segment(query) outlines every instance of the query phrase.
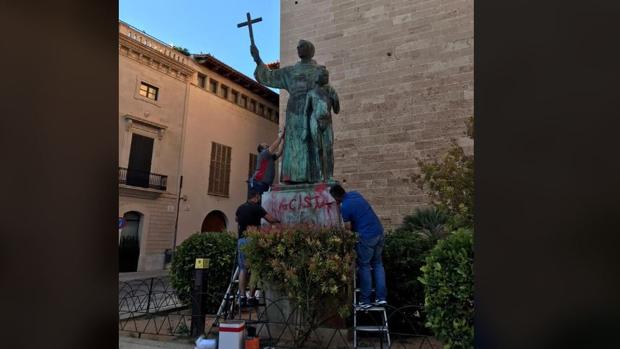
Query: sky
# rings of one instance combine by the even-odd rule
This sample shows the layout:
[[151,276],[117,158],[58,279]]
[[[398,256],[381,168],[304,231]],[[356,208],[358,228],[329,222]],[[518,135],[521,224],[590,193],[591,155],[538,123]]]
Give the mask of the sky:
[[262,21],[252,25],[256,44],[265,63],[279,60],[280,0],[173,0],[119,0],[119,19],[166,43],[186,48],[193,54],[208,53],[253,79],[255,64],[250,54],[250,40],[247,26],[237,29],[237,24],[246,21],[246,13],[250,12],[252,18],[262,17]]

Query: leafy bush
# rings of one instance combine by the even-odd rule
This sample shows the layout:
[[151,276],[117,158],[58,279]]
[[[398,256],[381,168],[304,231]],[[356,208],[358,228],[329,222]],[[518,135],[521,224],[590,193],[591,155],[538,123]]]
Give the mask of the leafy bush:
[[249,242],[243,248],[251,270],[261,280],[266,281],[274,287],[287,294],[291,302],[299,308],[302,321],[298,330],[294,335],[295,347],[302,347],[312,330],[336,313],[344,318],[350,313],[351,296],[352,266],[355,258],[354,247],[356,238],[352,232],[333,228],[314,228],[306,226],[279,226],[281,227],[265,228],[261,231],[254,229],[248,231]]
[[173,259],[170,271],[170,280],[180,300],[185,303],[189,303],[191,299],[191,292],[193,283],[195,260],[197,258],[210,258],[210,263],[207,273],[208,277],[206,293],[213,296],[208,297],[207,306],[207,311],[216,311],[222,296],[229,282],[236,254],[236,239],[227,233],[217,232],[212,232],[195,233],[178,246]]
[[[355,235],[351,231],[329,228],[315,228],[304,226],[282,226],[264,229],[260,231],[253,229],[246,234],[251,239],[244,248],[246,259],[250,265],[252,270],[260,280],[265,280],[287,294],[290,299],[309,310],[316,304],[323,302],[325,297],[347,296],[352,276],[352,265],[354,258]],[[350,306],[348,303],[340,305],[339,313],[347,316]]]
[[173,50],[174,49],[182,54],[186,56],[190,56],[190,53],[188,49],[183,47],[173,46]]
[[449,216],[442,210],[435,207],[423,209],[416,209],[415,213],[404,217],[403,222],[397,230],[399,232],[414,232],[425,235],[429,238],[434,239],[438,239],[442,237],[446,234],[446,225],[449,221]]
[[418,279],[424,284],[425,298],[424,304],[427,322],[427,327],[431,328],[436,337],[444,342],[444,349],[456,349],[473,348],[473,266],[473,231],[466,229],[459,229],[437,243],[425,260],[425,264],[421,269],[423,275]]
[[424,291],[423,286],[417,278],[422,275],[420,269],[424,264],[429,251],[433,248],[435,241],[424,236],[406,231],[396,231],[386,234],[383,255],[383,262],[386,273],[386,284],[388,292],[388,304],[397,307],[408,305],[422,305],[424,302]]
[[[439,209],[446,211],[451,218],[450,224],[452,229],[463,227],[473,228],[474,180],[474,155],[466,155],[463,149],[454,142],[452,147],[444,157],[438,160],[427,161],[417,160],[422,173],[417,175],[414,178],[420,188],[428,188],[430,196]],[[467,135],[473,139],[473,117],[468,120],[467,127]]]

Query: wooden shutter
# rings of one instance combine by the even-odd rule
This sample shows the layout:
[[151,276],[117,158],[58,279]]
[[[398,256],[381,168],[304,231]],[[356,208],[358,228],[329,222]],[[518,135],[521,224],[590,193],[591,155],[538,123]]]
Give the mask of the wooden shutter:
[[252,153],[249,154],[248,174],[248,178],[252,177],[256,169],[257,155]]
[[213,142],[212,146],[209,179],[209,185],[208,194],[228,197],[229,195],[230,174],[231,164],[231,147],[226,146]]
[[223,184],[223,188],[222,195],[229,196],[230,179],[231,165],[231,147],[223,146],[224,153],[223,164],[223,171],[224,175],[222,180]]
[[217,144],[212,142],[211,157],[210,165],[209,178],[208,193],[210,194],[214,194],[215,192],[216,171],[217,165],[216,166],[217,161],[216,157],[217,149]]

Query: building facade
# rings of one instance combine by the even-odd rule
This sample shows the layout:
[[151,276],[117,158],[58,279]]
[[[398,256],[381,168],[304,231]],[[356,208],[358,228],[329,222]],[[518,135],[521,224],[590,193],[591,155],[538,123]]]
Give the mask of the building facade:
[[[311,0],[287,1],[281,0],[281,65],[286,66],[298,61],[296,46],[299,39],[305,39],[314,43],[316,50],[315,60],[330,70],[330,81],[340,96],[341,112],[333,118],[334,136],[335,178],[343,182],[346,190],[357,190],[367,197],[387,228],[394,228],[402,222],[403,217],[429,202],[429,197],[413,183],[412,177],[419,171],[416,158],[437,157],[444,153],[454,140],[469,152],[473,151],[473,142],[465,136],[466,119],[473,115],[473,0]],[[286,104],[286,94],[282,93],[280,104],[283,109]]]
[[247,179],[258,142],[272,142],[277,136],[278,95],[209,55],[185,56],[169,45],[121,21],[119,27],[119,222],[119,272],[161,270],[169,259],[174,244],[179,244],[193,232],[205,230],[235,230],[234,209],[245,200]]
[[188,116],[183,159],[183,199],[179,216],[178,240],[183,240],[196,231],[219,231],[223,229],[236,232],[235,212],[238,206],[247,200],[247,180],[256,165],[257,145],[262,142],[272,143],[278,136],[278,95],[270,90],[211,56],[212,55],[193,55],[192,68],[198,72],[190,85]]

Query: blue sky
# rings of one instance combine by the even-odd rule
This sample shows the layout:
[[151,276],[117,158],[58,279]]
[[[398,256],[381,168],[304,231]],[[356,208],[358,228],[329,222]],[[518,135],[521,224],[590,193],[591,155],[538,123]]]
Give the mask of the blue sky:
[[209,53],[225,63],[252,78],[255,65],[249,51],[250,41],[247,27],[237,28],[238,23],[246,21],[246,13],[250,12],[252,18],[262,17],[263,21],[253,25],[255,42],[260,51],[263,61],[268,62],[279,60],[280,0],[201,0],[179,0],[175,1],[165,0],[119,0],[119,19],[145,32],[166,43],[187,48],[192,53]]

